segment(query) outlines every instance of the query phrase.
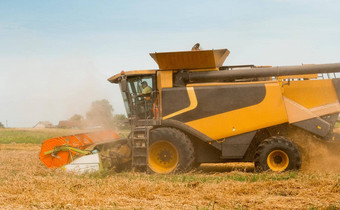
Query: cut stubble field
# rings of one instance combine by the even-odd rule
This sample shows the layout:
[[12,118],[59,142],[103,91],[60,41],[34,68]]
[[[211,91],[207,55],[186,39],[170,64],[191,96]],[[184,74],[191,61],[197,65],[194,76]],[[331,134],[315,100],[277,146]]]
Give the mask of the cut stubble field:
[[40,144],[9,143],[11,144],[0,144],[0,209],[14,209],[18,208],[31,209],[63,208],[72,209],[200,209],[310,209],[320,208],[325,209],[340,209],[340,174],[336,172],[313,171],[309,170],[287,172],[283,173],[254,173],[252,164],[247,163],[211,164],[204,164],[197,170],[189,173],[177,175],[160,175],[130,172],[117,173],[106,171],[80,175],[65,172],[59,169],[47,169],[38,159]]

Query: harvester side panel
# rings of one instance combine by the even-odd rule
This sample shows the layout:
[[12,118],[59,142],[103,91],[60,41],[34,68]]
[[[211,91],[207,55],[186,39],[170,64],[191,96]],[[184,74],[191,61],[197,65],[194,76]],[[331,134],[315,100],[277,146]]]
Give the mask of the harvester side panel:
[[[162,89],[163,97],[163,119],[171,119],[180,121],[211,138],[215,140],[221,139],[232,136],[280,124],[287,122],[286,110],[282,99],[281,88],[278,83],[254,84],[237,85],[215,86],[189,87],[194,89],[194,97],[189,95],[188,88]],[[182,96],[186,91],[188,96],[184,98],[183,102],[187,105],[182,105],[182,100],[173,100],[173,96],[181,92]],[[192,106],[197,100],[197,107]],[[178,107],[177,111],[172,107]],[[185,109],[191,106],[192,109]],[[189,104],[187,98],[189,98]]]
[[309,80],[291,81],[289,85],[283,85],[284,90],[283,95],[288,98],[305,107],[309,109],[333,103],[338,102],[338,97],[333,84],[332,80],[329,79],[325,80]]
[[[249,85],[219,86],[189,87],[185,88],[163,89],[163,104],[171,104],[171,106],[163,106],[163,118],[168,119],[170,115],[172,119],[184,122],[188,122],[219,114],[253,105],[260,103],[264,99],[266,92],[264,84],[251,84]],[[185,110],[193,104],[197,104],[194,108],[185,112]],[[181,100],[177,100],[180,96]]]
[[323,137],[327,136],[332,130],[335,122],[328,122],[319,117],[340,112],[340,107],[338,95],[339,91],[339,87],[337,84],[340,79],[328,79],[326,80],[306,80],[292,81],[288,84],[283,86],[284,91],[283,93],[289,122],[297,126],[317,135]]

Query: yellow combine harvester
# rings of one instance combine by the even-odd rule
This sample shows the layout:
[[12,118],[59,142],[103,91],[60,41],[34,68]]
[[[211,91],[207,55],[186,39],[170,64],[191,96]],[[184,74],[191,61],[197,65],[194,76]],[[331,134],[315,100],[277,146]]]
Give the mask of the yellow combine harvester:
[[332,133],[340,111],[339,99],[340,95],[340,79],[336,79],[336,72],[340,72],[340,64],[329,64],[273,67],[248,65],[234,66],[222,66],[229,53],[227,49],[212,50],[157,53],[150,53],[151,57],[157,62],[159,69],[153,70],[124,71],[108,79],[110,82],[119,84],[127,113],[132,126],[132,130],[128,138],[98,145],[94,148],[99,150],[103,165],[109,168],[114,167],[118,168],[131,167],[136,170],[147,171],[163,174],[178,172],[185,172],[202,163],[243,162],[254,162],[256,171],[270,170],[275,171],[282,171],[300,169],[302,161],[300,151],[304,144],[297,145],[289,136],[293,130],[301,129],[325,141],[333,141],[337,137]]

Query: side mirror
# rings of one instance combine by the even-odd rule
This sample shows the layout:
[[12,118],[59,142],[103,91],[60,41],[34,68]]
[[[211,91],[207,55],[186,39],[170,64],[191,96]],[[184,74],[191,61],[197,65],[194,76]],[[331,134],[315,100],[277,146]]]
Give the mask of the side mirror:
[[127,82],[126,78],[122,78],[120,82],[122,92],[127,92]]

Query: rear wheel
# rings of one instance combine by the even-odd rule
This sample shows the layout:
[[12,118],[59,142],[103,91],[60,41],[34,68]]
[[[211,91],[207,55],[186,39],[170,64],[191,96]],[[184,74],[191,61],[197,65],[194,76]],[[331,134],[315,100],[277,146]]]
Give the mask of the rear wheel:
[[269,170],[279,172],[291,170],[296,170],[300,169],[301,165],[301,156],[297,146],[295,144],[284,137],[280,136],[273,136],[263,141],[258,147],[255,156],[255,170],[259,172]]
[[149,146],[148,161],[149,169],[153,172],[161,174],[165,174],[179,172],[184,172],[189,171],[192,167],[194,163],[194,148],[192,143],[187,135],[176,129],[172,128],[158,128],[150,131],[150,141]]

